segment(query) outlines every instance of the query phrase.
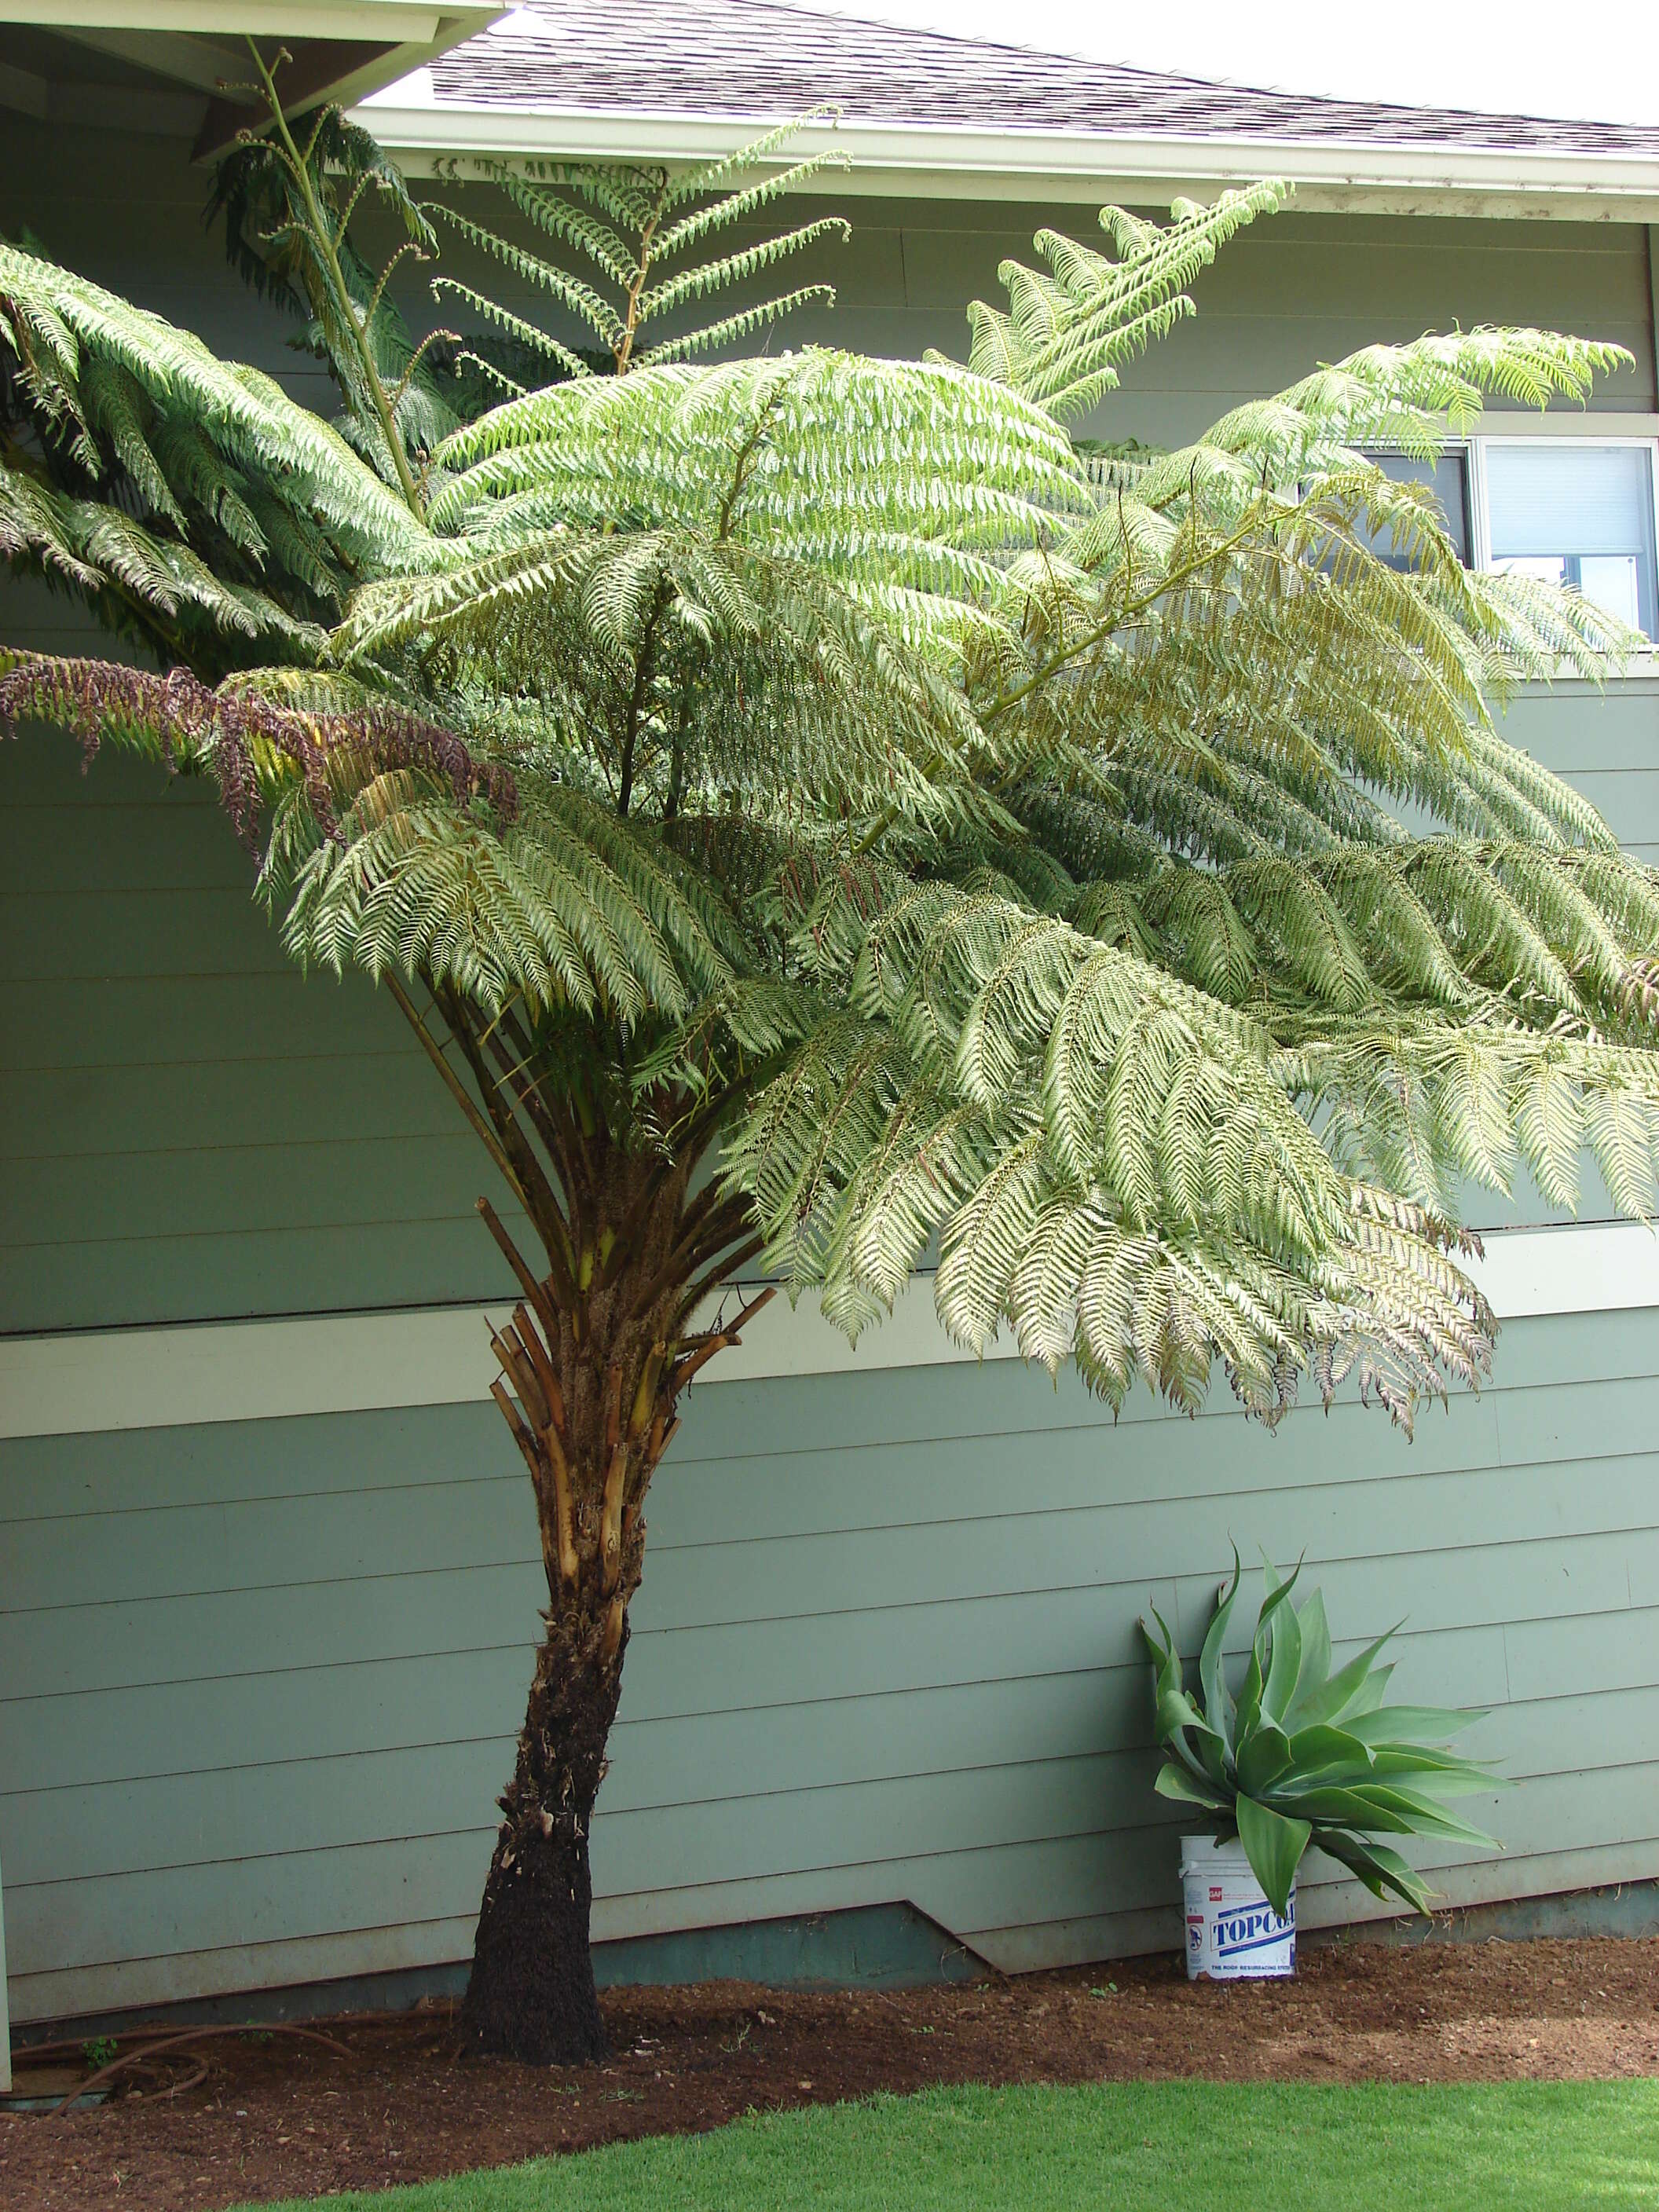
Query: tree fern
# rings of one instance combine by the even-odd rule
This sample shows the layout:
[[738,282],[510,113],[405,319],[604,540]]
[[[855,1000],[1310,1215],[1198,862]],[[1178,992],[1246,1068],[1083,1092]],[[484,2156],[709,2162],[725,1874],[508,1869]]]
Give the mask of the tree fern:
[[[731,234],[817,173],[769,143],[684,175],[629,166],[490,171],[523,227],[495,230],[471,188],[422,211],[372,149],[323,125],[301,146],[278,117],[240,204],[265,209],[255,274],[295,286],[339,376],[350,440],[164,323],[15,248],[0,248],[0,337],[9,363],[0,551],[81,592],[169,664],[161,676],[10,653],[0,665],[0,722],[36,718],[218,778],[296,960],[368,973],[388,989],[544,1248],[533,1264],[483,1206],[523,1298],[495,1337],[501,1407],[535,1482],[549,1583],[548,1628],[485,1902],[468,2022],[483,2041],[542,2057],[591,2050],[599,2019],[580,1972],[550,2009],[536,1977],[585,1937],[586,1836],[645,1539],[641,1504],[687,1384],[743,1326],[735,1285],[762,1265],[856,1335],[933,1255],[942,1323],[978,1349],[999,1333],[1119,1404],[1138,1378],[1190,1409],[1218,1364],[1248,1411],[1277,1419],[1305,1382],[1327,1398],[1347,1378],[1407,1424],[1423,1396],[1480,1376],[1494,1335],[1455,1214],[1468,1182],[1504,1190],[1522,1171],[1570,1204],[1587,1153],[1621,1208],[1650,1207],[1659,1123],[1659,884],[1578,794],[1498,737],[1495,709],[1523,678],[1602,671],[1632,641],[1580,598],[1525,579],[1468,574],[1432,502],[1365,458],[1376,441],[1426,456],[1477,421],[1484,397],[1579,400],[1618,349],[1536,331],[1457,332],[1356,353],[1165,454],[1075,438],[1128,357],[1188,311],[1186,287],[1231,234],[1283,197],[1267,185],[1154,225],[1109,209],[1104,251],[1043,233],[1036,267],[1006,266],[1006,306],[972,310],[970,362],[880,362],[838,350],[702,362],[817,288],[746,295],[823,232],[809,222],[760,246]],[[474,350],[472,398],[492,375],[506,397],[474,414],[390,321],[390,293],[348,251],[354,196],[385,190],[423,251],[426,223],[495,258],[532,295],[505,308],[465,279],[448,290],[514,354]]]

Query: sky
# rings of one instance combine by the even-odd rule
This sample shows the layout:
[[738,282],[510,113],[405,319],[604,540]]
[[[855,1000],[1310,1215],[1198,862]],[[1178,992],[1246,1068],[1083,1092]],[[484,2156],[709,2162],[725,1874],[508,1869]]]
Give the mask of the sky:
[[1489,0],[1389,0],[1382,6],[1350,0],[1139,0],[1131,8],[1098,0],[795,0],[832,12],[1273,89],[1417,104],[1659,125],[1659,0],[1582,0],[1572,9],[1528,0],[1502,7]]

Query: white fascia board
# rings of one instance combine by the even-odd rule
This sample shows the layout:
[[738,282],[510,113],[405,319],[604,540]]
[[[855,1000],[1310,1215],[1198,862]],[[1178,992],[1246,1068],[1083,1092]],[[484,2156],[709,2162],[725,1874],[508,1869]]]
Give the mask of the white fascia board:
[[[1659,222],[1659,157],[1448,147],[1327,144],[1274,139],[1112,135],[845,123],[805,129],[792,142],[789,160],[820,149],[846,153],[854,168],[835,188],[872,195],[1076,200],[1206,193],[1267,175],[1283,175],[1297,187],[1297,204],[1313,210],[1472,215]],[[727,152],[772,125],[769,119],[492,105],[468,107],[436,100],[428,72],[418,71],[364,103],[357,119],[416,173],[458,155],[699,161]]]
[[0,0],[0,21],[52,28],[128,28],[144,31],[343,40],[380,40],[437,49],[473,33],[504,12],[505,0]]
[[[485,1401],[498,1372],[485,1323],[501,1324],[509,1310],[465,1306],[0,1338],[0,1437],[65,1435]],[[1487,1238],[1486,1257],[1471,1269],[1501,1319],[1659,1307],[1659,1237],[1639,1224],[1619,1224],[1499,1232]],[[793,1310],[781,1296],[757,1316],[696,1386],[700,1389],[769,1378],[957,1364],[978,1358],[947,1338],[934,1312],[933,1280],[922,1276],[908,1285],[890,1318],[852,1346],[806,1297]],[[988,1360],[1018,1357],[1006,1329],[982,1355]]]

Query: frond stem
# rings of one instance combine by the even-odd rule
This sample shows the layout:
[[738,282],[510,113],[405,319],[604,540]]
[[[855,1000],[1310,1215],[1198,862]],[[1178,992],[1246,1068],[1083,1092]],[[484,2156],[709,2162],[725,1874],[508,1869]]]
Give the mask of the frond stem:
[[619,770],[617,810],[619,817],[626,819],[631,800],[637,737],[654,668],[658,626],[668,603],[669,588],[665,580],[659,580],[647,615],[635,672],[635,679],[628,705]]
[[384,976],[387,988],[428,1056],[507,1184],[521,1204],[526,1203],[525,1192],[514,1169],[493,1128],[462,1084],[396,975],[388,969]]
[[614,350],[618,375],[627,374],[639,325],[640,305],[650,264],[652,242],[661,219],[668,184],[667,173],[665,170],[652,210],[641,227],[637,264],[627,291],[623,326]]
[[353,337],[368,395],[377,416],[408,507],[417,520],[424,520],[423,505],[370,346],[367,325],[358,318],[333,236],[316,193],[307,157],[302,157],[294,139],[273,77],[252,36],[247,42],[263,83],[276,129],[283,140],[288,162],[303,201],[314,241],[323,256]]

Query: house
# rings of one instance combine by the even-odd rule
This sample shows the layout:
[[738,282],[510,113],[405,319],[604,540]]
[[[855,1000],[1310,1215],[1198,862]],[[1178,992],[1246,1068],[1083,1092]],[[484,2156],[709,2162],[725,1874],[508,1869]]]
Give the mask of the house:
[[[507,1287],[472,1212],[480,1166],[446,1096],[366,983],[301,980],[248,901],[246,863],[205,794],[41,742],[0,756],[6,1224],[0,1348],[0,1870],[13,2022],[106,2019],[170,2002],[297,2009],[453,1985],[462,1970],[525,1686],[542,1573],[524,1478],[493,1407],[480,1310]],[[1659,1253],[1592,1192],[1573,1226],[1522,1194],[1492,1226],[1486,1281],[1506,1323],[1494,1386],[1401,1436],[1350,1401],[1260,1433],[1224,1402],[1186,1422],[1136,1400],[1116,1425],[1073,1382],[951,1354],[920,1285],[855,1355],[809,1313],[777,1313],[699,1386],[652,1499],[653,1542],[593,1849],[602,1966],[611,1977],[889,1976],[1093,1960],[1175,1941],[1175,1842],[1151,1795],[1139,1614],[1151,1598],[1189,1636],[1237,1541],[1310,1562],[1343,1638],[1369,1638],[1403,1616],[1401,1686],[1494,1710],[1478,1742],[1519,1785],[1484,1809],[1505,1856],[1422,1852],[1453,1903],[1561,1927],[1659,1926]],[[842,21],[775,1],[539,0],[437,52],[466,10],[361,0],[366,58],[309,55],[417,174],[480,153],[688,159],[828,100],[839,110],[810,126],[855,160],[817,197],[853,214],[854,243],[823,253],[839,303],[797,331],[895,353],[965,346],[964,307],[1042,222],[1085,232],[1105,199],[1152,207],[1267,172],[1297,184],[1291,210],[1247,232],[1195,285],[1200,316],[1126,376],[1111,434],[1166,442],[1362,343],[1461,321],[1552,325],[1619,341],[1633,358],[1583,413],[1539,418],[1499,406],[1443,464],[1442,493],[1474,563],[1522,562],[1577,580],[1655,634],[1658,132],[1287,98]],[[203,231],[198,148],[223,142],[222,65],[197,49],[236,6],[113,10],[101,42],[45,3],[0,6],[0,227],[326,398]],[[1659,860],[1659,678],[1643,662],[1602,690],[1567,681],[1516,702],[1510,732],[1590,795],[1637,851]],[[74,650],[88,632],[63,601],[7,586],[0,635]],[[1304,1925],[1374,1913],[1351,1881],[1306,1884]]]

